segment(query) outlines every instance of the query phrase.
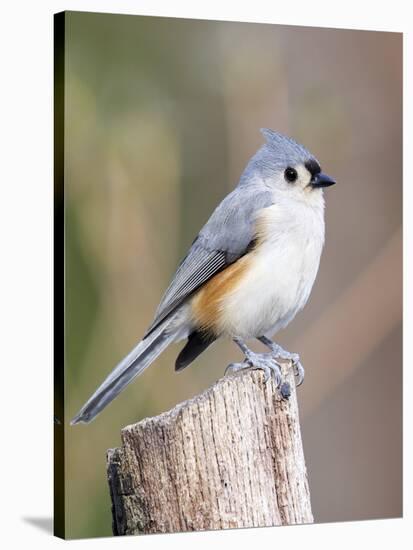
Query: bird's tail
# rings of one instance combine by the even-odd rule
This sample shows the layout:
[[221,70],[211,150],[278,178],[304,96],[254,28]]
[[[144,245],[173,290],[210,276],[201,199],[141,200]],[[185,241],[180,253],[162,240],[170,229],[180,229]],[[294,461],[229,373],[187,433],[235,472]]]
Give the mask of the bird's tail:
[[71,425],[79,423],[88,423],[94,419],[101,411],[105,407],[137,376],[143,372],[176,337],[179,329],[174,322],[176,315],[171,315],[152,333],[139,342],[131,351],[113,370],[72,420]]

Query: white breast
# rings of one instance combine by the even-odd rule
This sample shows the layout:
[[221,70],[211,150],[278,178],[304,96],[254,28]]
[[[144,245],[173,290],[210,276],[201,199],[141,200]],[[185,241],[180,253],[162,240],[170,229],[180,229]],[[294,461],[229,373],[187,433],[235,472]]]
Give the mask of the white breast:
[[320,193],[320,201],[310,205],[304,202],[280,203],[262,210],[258,216],[259,243],[251,255],[250,267],[244,276],[225,299],[222,305],[221,330],[229,336],[236,336],[246,339],[263,335],[271,335],[288,324],[296,314],[306,304],[317,273],[324,240],[324,203]]

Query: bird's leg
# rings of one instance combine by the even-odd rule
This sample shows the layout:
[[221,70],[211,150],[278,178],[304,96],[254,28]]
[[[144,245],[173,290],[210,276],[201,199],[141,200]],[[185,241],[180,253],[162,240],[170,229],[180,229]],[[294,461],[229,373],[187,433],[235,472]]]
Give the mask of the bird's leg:
[[[256,353],[249,349],[243,341],[238,338],[233,338],[234,342],[238,345],[245,355],[245,361],[241,363],[232,363],[226,368],[225,373],[230,372],[237,372],[237,371],[250,368],[264,370],[265,382],[267,382],[271,375],[273,376],[277,387],[280,386],[282,378],[280,366],[274,357],[272,353]],[[283,395],[284,397],[288,397],[287,395]]]
[[305,373],[304,369],[300,361],[300,356],[296,353],[291,353],[285,350],[279,345],[275,343],[270,339],[265,336],[262,336],[257,339],[271,350],[276,360],[287,360],[292,362],[293,367],[296,378],[296,385],[299,386],[303,382]]

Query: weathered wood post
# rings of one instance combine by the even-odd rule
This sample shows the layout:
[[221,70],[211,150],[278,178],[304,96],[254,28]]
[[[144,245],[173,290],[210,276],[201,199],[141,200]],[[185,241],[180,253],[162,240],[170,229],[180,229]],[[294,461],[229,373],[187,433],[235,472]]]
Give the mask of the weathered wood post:
[[108,478],[112,502],[113,530],[115,535],[146,533],[168,533],[186,531],[309,523],[313,522],[293,375],[286,365],[284,371],[292,387],[290,400],[281,399],[272,380],[265,384],[263,372],[251,370],[222,378],[203,393],[156,417],[145,419],[121,430],[122,447],[107,451]]

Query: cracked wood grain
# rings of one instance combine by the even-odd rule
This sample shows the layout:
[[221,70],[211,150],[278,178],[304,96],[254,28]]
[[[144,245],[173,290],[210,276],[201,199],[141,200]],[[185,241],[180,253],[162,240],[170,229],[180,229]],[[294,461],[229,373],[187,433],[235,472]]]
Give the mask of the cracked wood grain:
[[263,373],[259,371],[247,371],[222,378],[206,391],[162,414],[126,427],[121,431],[122,444],[120,448],[109,450],[107,454],[107,471],[112,504],[113,531],[115,535],[146,533],[167,533],[187,531],[313,523],[307,475],[301,439],[296,393],[291,369],[284,365],[284,374],[292,386],[292,395],[288,401],[281,399],[272,380],[265,384]]

